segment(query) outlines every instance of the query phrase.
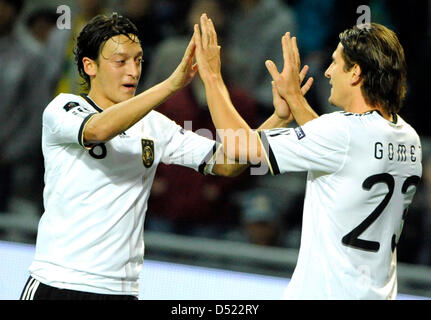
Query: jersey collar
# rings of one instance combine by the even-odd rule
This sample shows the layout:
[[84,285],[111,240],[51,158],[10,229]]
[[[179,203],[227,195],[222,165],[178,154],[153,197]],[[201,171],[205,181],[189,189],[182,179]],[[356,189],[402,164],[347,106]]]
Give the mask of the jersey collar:
[[[393,124],[397,124],[398,120],[398,118],[397,114],[393,112],[392,114],[391,112],[392,117],[392,121],[389,122],[392,122]],[[370,111],[370,113],[375,112],[376,112],[382,117],[383,117],[382,113],[378,110],[374,109],[375,110]]]
[[83,93],[81,93],[80,96],[84,98],[91,106],[99,112],[103,112],[103,109],[98,106],[97,105],[94,101],[85,94]]

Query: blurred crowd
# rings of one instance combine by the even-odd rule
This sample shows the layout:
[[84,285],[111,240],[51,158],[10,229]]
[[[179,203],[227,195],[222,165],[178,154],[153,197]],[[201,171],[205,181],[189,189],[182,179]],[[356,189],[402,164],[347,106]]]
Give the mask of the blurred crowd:
[[[240,113],[252,127],[258,127],[273,111],[270,77],[264,65],[267,58],[282,66],[281,36],[288,30],[297,36],[302,62],[310,66],[310,76],[316,78],[313,87],[307,95],[310,105],[320,114],[337,110],[328,104],[329,84],[323,75],[338,41],[338,33],[355,24],[360,15],[357,11],[358,6],[364,4],[370,7],[372,21],[384,24],[396,31],[405,49],[408,66],[408,95],[400,115],[416,129],[422,139],[424,173],[414,201],[409,211],[398,250],[400,262],[431,265],[431,142],[431,128],[426,122],[426,107],[431,106],[430,97],[425,88],[429,59],[431,31],[429,0],[415,1],[415,5],[407,5],[402,1],[376,0],[367,1],[313,0],[119,0],[38,1],[0,0],[0,218],[13,214],[40,216],[43,212],[43,160],[40,147],[41,117],[44,107],[60,92],[81,94],[80,80],[76,70],[73,52],[75,40],[84,24],[97,14],[109,14],[116,11],[130,18],[142,33],[144,56],[139,92],[165,79],[174,69],[180,60],[201,13],[206,12],[214,21],[222,48],[222,70],[234,103]],[[251,176],[248,171],[234,179],[205,176],[186,168],[160,164],[151,193],[146,220],[146,229],[189,235],[249,242],[255,244],[299,248],[302,206],[305,187],[305,173],[294,173],[281,176]],[[209,129],[216,137],[207,106],[202,82],[197,76],[188,87],[178,92],[156,110],[190,130]],[[57,7],[64,4],[71,5],[71,29],[59,28]],[[7,238],[9,233],[0,225],[0,237]]]

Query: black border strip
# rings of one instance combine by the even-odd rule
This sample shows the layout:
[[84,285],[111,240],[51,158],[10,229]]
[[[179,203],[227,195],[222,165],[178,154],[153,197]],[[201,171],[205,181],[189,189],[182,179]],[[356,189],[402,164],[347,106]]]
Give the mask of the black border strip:
[[83,145],[83,131],[86,124],[90,119],[93,115],[98,114],[96,113],[91,113],[85,118],[81,124],[78,134],[78,141],[79,145],[80,145],[85,148],[85,145]]
[[209,161],[210,161],[218,149],[220,145],[221,144],[216,141],[215,142],[213,148],[212,148],[204,158],[204,159],[200,165],[199,164],[198,171],[203,174],[204,174],[204,170]]
[[263,131],[258,131],[258,133],[261,139],[263,147],[266,149],[266,146],[268,146],[268,159],[273,170],[273,174],[274,176],[280,174],[280,171],[275,157],[269,142],[266,136]]
[[99,112],[103,112],[103,109],[98,106],[97,105],[94,101],[85,94],[83,93],[81,93],[80,96],[84,98],[89,104]]

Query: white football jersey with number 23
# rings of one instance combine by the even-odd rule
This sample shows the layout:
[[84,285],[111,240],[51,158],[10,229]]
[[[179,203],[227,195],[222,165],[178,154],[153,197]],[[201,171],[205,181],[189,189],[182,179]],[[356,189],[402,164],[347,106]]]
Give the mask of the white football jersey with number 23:
[[296,128],[266,130],[260,134],[267,151],[272,174],[296,171],[308,171],[302,226],[301,242],[297,264],[285,295],[286,299],[395,299],[397,291],[396,260],[396,248],[408,207],[412,200],[422,173],[420,140],[415,130],[400,117],[396,115],[393,122],[385,120],[376,110],[362,114],[336,112],[325,115]]

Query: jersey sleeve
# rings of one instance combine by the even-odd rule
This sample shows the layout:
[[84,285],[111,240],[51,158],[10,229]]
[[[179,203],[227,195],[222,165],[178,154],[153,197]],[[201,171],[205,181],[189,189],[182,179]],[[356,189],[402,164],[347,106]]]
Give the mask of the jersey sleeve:
[[287,172],[316,171],[326,173],[330,173],[335,172],[343,166],[347,153],[350,140],[348,126],[342,115],[338,113],[332,113],[334,114],[324,115],[301,126],[294,128],[280,128],[260,131],[260,137],[267,156],[267,160],[270,166],[270,170],[273,175]]
[[93,116],[97,113],[81,103],[79,99],[73,99],[73,95],[60,96],[60,95],[48,105],[43,114],[43,126],[46,133],[47,142],[53,144],[71,144],[76,143],[85,148],[83,135],[85,126],[91,118]]
[[210,173],[211,169],[211,165],[218,146],[217,142],[188,130],[183,129],[181,126],[174,124],[175,127],[169,143],[167,144],[162,157],[162,162],[166,164],[175,164],[188,167],[205,174]]

